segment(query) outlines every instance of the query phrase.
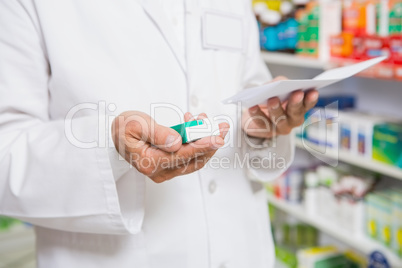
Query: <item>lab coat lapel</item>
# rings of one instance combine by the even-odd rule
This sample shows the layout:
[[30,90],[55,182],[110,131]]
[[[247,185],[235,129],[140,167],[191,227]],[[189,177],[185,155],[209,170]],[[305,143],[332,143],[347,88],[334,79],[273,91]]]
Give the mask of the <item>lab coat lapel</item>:
[[164,38],[170,47],[174,54],[183,71],[186,72],[186,68],[185,55],[184,51],[182,50],[176,37],[170,24],[165,15],[162,11],[160,6],[158,6],[159,1],[153,0],[142,0],[142,5],[145,11],[157,26],[164,37]]

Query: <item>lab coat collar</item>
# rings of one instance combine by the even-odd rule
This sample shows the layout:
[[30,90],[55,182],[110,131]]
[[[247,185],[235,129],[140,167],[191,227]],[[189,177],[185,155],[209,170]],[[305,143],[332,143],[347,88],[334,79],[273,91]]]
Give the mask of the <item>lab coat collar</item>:
[[185,74],[186,71],[185,51],[181,48],[172,28],[171,24],[166,17],[158,3],[160,1],[150,0],[142,0],[141,2],[144,10],[153,21],[156,25],[162,34],[172,51],[180,66]]

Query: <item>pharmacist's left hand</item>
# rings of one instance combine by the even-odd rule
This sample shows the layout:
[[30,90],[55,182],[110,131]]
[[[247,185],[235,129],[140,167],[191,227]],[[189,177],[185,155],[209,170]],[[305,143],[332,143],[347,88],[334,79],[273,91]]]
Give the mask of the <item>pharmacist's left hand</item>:
[[[266,104],[253,106],[244,112],[242,118],[242,127],[246,134],[253,137],[262,138],[271,138],[280,135],[286,135],[290,133],[293,128],[303,124],[305,113],[309,110],[314,107],[318,100],[318,90],[313,89],[306,92],[300,91],[302,90],[292,92],[287,100],[282,103],[281,102],[278,97],[274,97],[267,100]],[[288,78],[280,76],[275,78],[272,82],[280,80],[285,80]]]

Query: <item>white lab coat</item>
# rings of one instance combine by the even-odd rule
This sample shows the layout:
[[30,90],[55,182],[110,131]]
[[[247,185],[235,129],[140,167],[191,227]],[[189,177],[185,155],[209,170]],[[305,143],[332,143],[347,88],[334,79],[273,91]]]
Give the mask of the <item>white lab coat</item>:
[[[184,35],[182,43],[178,42],[170,23],[155,1],[58,0],[0,0],[0,213],[32,223],[36,226],[38,267],[165,267],[172,268],[237,267],[272,267],[274,259],[266,202],[260,186],[245,176],[247,171],[254,179],[271,180],[285,170],[293,158],[293,140],[283,135],[267,148],[248,151],[262,157],[274,152],[275,159],[283,158],[287,165],[267,168],[258,167],[241,168],[241,156],[247,148],[237,125],[236,106],[223,106],[220,101],[241,89],[268,81],[271,77],[259,56],[257,28],[248,0],[205,1],[185,0]],[[197,172],[157,184],[121,160],[110,142],[109,117],[127,110],[138,110],[150,114],[161,124],[168,126],[182,122],[178,112],[207,113],[209,117],[227,115],[233,120],[226,147],[218,151],[217,158],[232,164],[219,167],[210,165]],[[202,26],[207,11],[232,20],[234,27],[227,31],[219,25]],[[64,119],[72,114],[73,119]]]

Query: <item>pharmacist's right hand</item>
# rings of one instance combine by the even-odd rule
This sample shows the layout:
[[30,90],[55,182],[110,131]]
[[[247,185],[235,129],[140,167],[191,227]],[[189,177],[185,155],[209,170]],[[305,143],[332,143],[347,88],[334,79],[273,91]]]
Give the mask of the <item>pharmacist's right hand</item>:
[[[158,124],[147,114],[137,111],[127,111],[115,118],[112,124],[112,135],[115,147],[120,154],[134,167],[140,172],[152,179],[155,183],[160,183],[178,176],[188,174],[198,170],[202,168],[220,147],[224,145],[224,137],[229,126],[226,124],[220,124],[221,136],[206,137],[195,142],[187,144],[182,144],[181,136],[173,129]],[[187,112],[185,120],[189,122],[191,116]],[[200,119],[207,116],[203,113],[199,118]]]

